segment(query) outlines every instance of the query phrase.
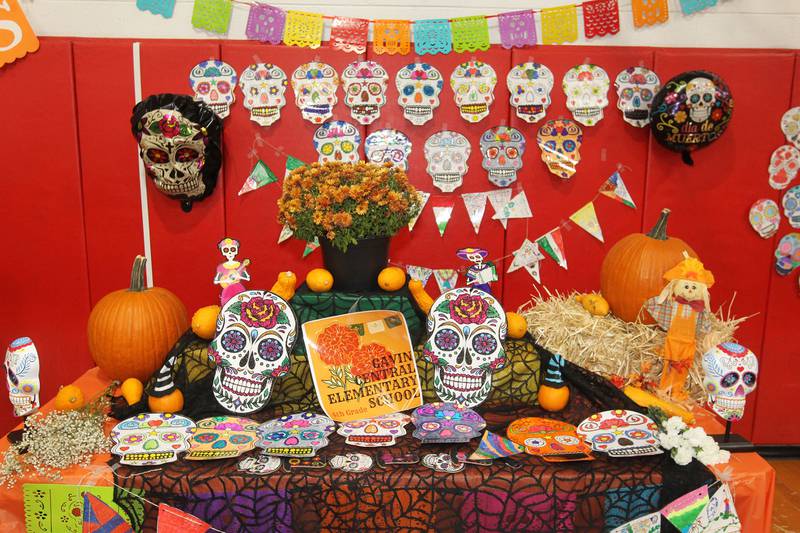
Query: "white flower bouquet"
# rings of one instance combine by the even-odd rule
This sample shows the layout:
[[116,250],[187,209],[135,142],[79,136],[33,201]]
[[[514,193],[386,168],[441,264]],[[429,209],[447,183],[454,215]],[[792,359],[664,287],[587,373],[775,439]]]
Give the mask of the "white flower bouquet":
[[700,427],[689,427],[679,416],[673,416],[660,425],[661,429],[658,435],[661,445],[664,449],[669,450],[674,461],[679,465],[688,465],[694,457],[707,466],[728,463],[730,456],[730,452],[721,450],[717,442]]

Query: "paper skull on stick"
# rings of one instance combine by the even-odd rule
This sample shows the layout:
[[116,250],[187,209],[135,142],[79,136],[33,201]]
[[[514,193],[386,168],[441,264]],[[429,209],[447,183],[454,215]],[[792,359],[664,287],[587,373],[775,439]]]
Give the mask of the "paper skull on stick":
[[27,337],[20,337],[11,342],[5,355],[4,366],[6,377],[9,399],[13,407],[15,416],[22,417],[34,413],[40,406],[39,392],[40,388],[39,371],[40,367],[38,352],[32,340]]
[[758,361],[754,353],[745,347],[733,342],[725,342],[714,347],[703,355],[702,364],[705,375],[703,382],[704,387],[708,396],[708,402],[712,409],[723,418],[730,421],[737,421],[741,419],[744,413],[746,398],[756,388],[758,372]]

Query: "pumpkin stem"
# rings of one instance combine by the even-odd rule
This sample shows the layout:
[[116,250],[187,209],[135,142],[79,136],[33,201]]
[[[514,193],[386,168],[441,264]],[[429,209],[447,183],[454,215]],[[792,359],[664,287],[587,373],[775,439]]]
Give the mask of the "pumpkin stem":
[[141,292],[145,290],[144,275],[147,258],[138,254],[134,261],[131,274],[129,290],[135,292]]
[[667,221],[670,213],[670,209],[664,208],[661,212],[660,216],[657,222],[650,232],[646,234],[647,236],[657,240],[667,240],[668,236],[666,232]]

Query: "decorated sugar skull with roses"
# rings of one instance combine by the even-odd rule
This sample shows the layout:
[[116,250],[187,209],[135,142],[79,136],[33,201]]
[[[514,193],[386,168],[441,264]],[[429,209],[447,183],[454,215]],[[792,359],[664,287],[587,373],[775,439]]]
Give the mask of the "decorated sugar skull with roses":
[[342,80],[346,105],[351,109],[351,116],[361,124],[365,125],[372,124],[380,115],[380,110],[386,102],[385,94],[388,84],[388,75],[385,69],[375,61],[357,61],[348,65],[342,73]]
[[208,354],[217,364],[212,386],[213,393],[219,404],[228,411],[236,413],[250,413],[260,410],[267,404],[275,380],[287,374],[290,368],[290,354],[297,335],[297,321],[289,304],[277,295],[265,291],[249,290],[235,295],[222,307],[217,320],[216,335],[209,345]]
[[266,454],[275,456],[298,457],[312,457],[322,448],[329,444],[327,436],[337,428],[334,421],[326,416],[308,412],[301,412],[271,420],[258,427],[259,440],[256,445],[263,449]]
[[230,108],[235,101],[235,89],[237,82],[237,73],[229,64],[219,60],[209,60],[201,62],[192,69],[189,77],[195,100],[205,102],[222,120],[230,114]]
[[423,348],[423,357],[435,366],[434,389],[439,398],[446,402],[455,402],[468,407],[477,406],[488,397],[492,386],[492,373],[507,364],[506,354],[502,344],[508,331],[505,312],[496,298],[477,288],[456,288],[443,293],[433,304],[427,320],[427,330],[430,335]]
[[334,68],[328,64],[317,62],[311,62],[299,66],[293,73],[291,81],[295,96],[296,106],[301,109],[302,118],[317,125],[332,117],[334,107],[338,100],[336,92],[339,84],[339,78]]

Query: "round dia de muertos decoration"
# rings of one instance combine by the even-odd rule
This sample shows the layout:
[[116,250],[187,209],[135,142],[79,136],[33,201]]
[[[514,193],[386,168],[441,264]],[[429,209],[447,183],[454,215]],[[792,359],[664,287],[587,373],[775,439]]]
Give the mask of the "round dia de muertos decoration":
[[477,413],[471,409],[462,405],[445,402],[434,402],[419,407],[413,411],[412,418],[415,429],[412,435],[424,443],[463,443],[479,436],[486,425],[484,419]]
[[712,409],[723,418],[730,421],[738,421],[743,417],[746,401],[746,396],[756,389],[758,373],[758,361],[754,353],[744,346],[731,342],[725,342],[714,347],[703,355],[702,364],[705,375],[703,384],[708,395],[708,402]]
[[405,425],[411,421],[411,416],[401,413],[393,413],[376,417],[340,423],[337,433],[346,438],[346,444],[364,447],[376,447],[393,446],[396,442],[396,438],[406,435]]
[[236,71],[228,64],[219,60],[200,61],[192,70],[189,77],[190,84],[193,91],[195,100],[205,103],[222,119],[226,118],[230,113],[230,109],[236,99],[235,92],[237,81]]
[[594,451],[604,452],[613,457],[629,457],[663,454],[657,437],[658,427],[650,418],[637,412],[618,409],[594,414],[584,420],[577,428],[577,434],[584,438]]
[[351,117],[363,125],[372,124],[380,115],[380,111],[386,102],[386,92],[388,84],[388,75],[385,69],[375,61],[357,61],[348,65],[342,73],[342,81],[346,105],[351,109]]
[[203,419],[197,422],[190,440],[191,449],[184,459],[191,460],[210,460],[236,457],[251,450],[256,446],[258,423],[247,418],[224,416],[216,416]]
[[176,461],[179,453],[188,450],[190,446],[189,441],[196,423],[185,417],[169,413],[143,413],[127,419],[116,425],[112,430],[110,436],[112,444],[111,453],[122,457],[120,463],[133,466],[141,466],[158,465]]
[[308,412],[303,412],[281,417],[262,424],[258,429],[259,439],[256,446],[264,449],[264,453],[274,456],[299,457],[312,457],[322,448],[329,444],[327,436],[337,428],[335,422],[326,416]]
[[262,126],[268,126],[280,119],[280,113],[286,102],[285,94],[288,83],[287,76],[281,68],[273,64],[257,63],[250,66],[242,72],[241,78],[239,83],[243,94],[243,106],[250,111],[250,117],[252,121]]
[[311,62],[299,66],[293,73],[291,81],[295,96],[295,102],[304,119],[315,124],[321,124],[332,116],[334,107],[338,101],[337,90],[340,81],[335,69],[328,64],[317,62]]
[[398,93],[398,104],[403,110],[403,117],[417,127],[432,119],[434,111],[440,104],[439,96],[443,87],[443,78],[440,72],[434,67],[426,63],[412,63],[400,69],[396,75],[395,82]]

